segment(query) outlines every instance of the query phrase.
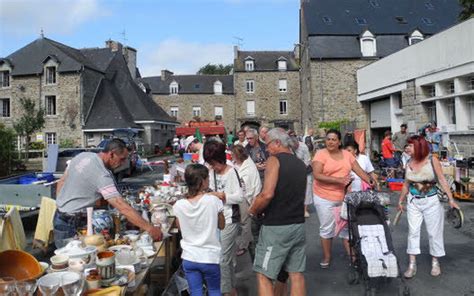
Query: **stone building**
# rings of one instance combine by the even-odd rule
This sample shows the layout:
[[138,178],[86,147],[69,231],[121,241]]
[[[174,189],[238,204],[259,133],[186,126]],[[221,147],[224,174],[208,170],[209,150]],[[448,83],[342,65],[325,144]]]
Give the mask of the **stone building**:
[[301,122],[301,112],[300,89],[298,55],[291,51],[241,51],[236,47],[234,47],[234,81],[236,112],[236,126],[240,127],[244,125],[258,126],[262,125],[266,125],[270,127],[280,127],[294,129],[301,133],[303,128]]
[[456,23],[460,8],[457,1],[425,0],[362,0],[344,1],[302,0],[300,7],[301,89],[302,105],[308,107],[302,109],[303,124],[316,127],[320,122],[343,120],[352,121],[357,128],[369,128],[366,114],[370,111],[370,105],[362,105],[357,100],[357,89],[356,70],[422,40]]
[[76,49],[47,38],[41,37],[6,57],[0,59],[0,121],[10,128],[22,114],[20,98],[32,98],[38,107],[45,110],[45,125],[42,131],[36,134],[36,140],[49,144],[53,143],[72,142],[75,147],[97,145],[102,138],[109,137],[112,130],[119,128],[137,128],[147,145],[163,142],[174,134],[174,126],[178,124],[160,108],[135,84],[134,79],[138,72],[136,68],[136,50],[130,47],[123,47],[120,43],[110,40],[106,42],[106,48]]
[[358,89],[358,99],[361,104],[372,106],[371,111],[366,114],[368,119],[367,126],[376,124],[377,128],[372,128],[369,135],[375,143],[380,141],[380,137],[377,132],[379,126],[397,132],[401,123],[407,123],[409,132],[414,133],[431,121],[435,121],[443,134],[443,146],[455,150],[453,141],[465,157],[474,156],[474,37],[474,18],[452,27],[416,44],[362,68],[357,71]]
[[233,131],[235,127],[234,83],[233,85],[233,75],[175,75],[171,72],[167,70],[161,70],[161,76],[144,77],[138,80],[140,85],[152,95],[154,101],[171,116],[183,124],[195,119],[202,120],[223,120],[227,131]]

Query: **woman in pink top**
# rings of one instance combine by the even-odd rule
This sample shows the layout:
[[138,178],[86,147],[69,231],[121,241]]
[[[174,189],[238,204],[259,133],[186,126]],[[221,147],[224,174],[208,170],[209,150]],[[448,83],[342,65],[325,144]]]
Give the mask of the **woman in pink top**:
[[[340,206],[344,198],[346,188],[351,182],[350,172],[354,171],[361,179],[373,186],[374,182],[361,168],[353,155],[346,151],[341,149],[341,133],[337,130],[332,129],[327,132],[325,142],[326,148],[318,151],[314,157],[312,163],[314,180],[313,185],[313,197],[318,216],[320,223],[320,231],[321,243],[323,250],[323,259],[320,264],[321,268],[328,268],[331,260],[331,254],[332,238],[336,236],[335,231],[335,218],[333,208]],[[347,229],[342,231],[339,236],[343,238],[344,246],[348,252],[349,248]]]

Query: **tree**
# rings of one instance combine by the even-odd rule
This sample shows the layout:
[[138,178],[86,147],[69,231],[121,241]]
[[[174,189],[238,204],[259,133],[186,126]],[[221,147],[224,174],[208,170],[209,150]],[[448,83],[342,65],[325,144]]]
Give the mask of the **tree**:
[[2,164],[0,167],[0,176],[4,176],[9,175],[11,171],[13,154],[14,148],[14,143],[15,135],[13,130],[7,128],[2,124],[0,122],[0,163]]
[[227,75],[232,73],[233,69],[233,65],[229,64],[224,66],[223,64],[212,64],[208,63],[208,64],[200,68],[198,72],[196,73],[199,75],[210,74]]
[[460,21],[463,21],[469,19],[469,18],[474,16],[474,1],[472,0],[459,0],[460,6],[461,4],[462,9],[458,17]]
[[32,99],[26,98],[21,98],[20,101],[23,111],[23,115],[18,120],[14,122],[13,126],[16,132],[20,136],[25,137],[26,141],[26,161],[28,161],[28,156],[30,140],[31,135],[36,132],[40,130],[44,127],[45,122],[44,115],[44,110],[40,107],[37,111],[35,107],[35,103]]

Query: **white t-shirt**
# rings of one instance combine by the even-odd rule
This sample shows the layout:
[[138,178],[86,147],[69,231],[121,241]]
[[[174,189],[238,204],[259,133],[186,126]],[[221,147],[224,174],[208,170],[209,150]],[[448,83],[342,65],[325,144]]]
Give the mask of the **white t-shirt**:
[[[370,160],[367,156],[363,154],[359,154],[356,159],[359,165],[362,169],[364,171],[367,173],[370,173],[374,171],[374,168]],[[358,176],[353,172],[351,172],[352,182],[351,187],[351,191],[362,191],[362,181],[360,177]]]
[[219,264],[221,251],[220,236],[220,231],[218,228],[218,213],[223,212],[223,203],[216,196],[205,194],[199,200],[192,202],[186,199],[178,200],[173,207],[174,214],[178,219],[182,235],[181,246],[183,250],[182,255],[182,259],[198,263]]

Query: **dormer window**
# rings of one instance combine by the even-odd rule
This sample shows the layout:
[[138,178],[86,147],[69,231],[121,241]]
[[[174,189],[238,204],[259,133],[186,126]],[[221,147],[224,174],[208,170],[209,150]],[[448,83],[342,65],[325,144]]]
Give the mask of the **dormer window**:
[[374,35],[368,30],[367,30],[361,35],[360,40],[361,52],[363,57],[372,57],[376,56],[376,40]]
[[0,88],[5,88],[10,87],[10,71],[6,70],[7,71],[0,71]]
[[286,59],[280,58],[282,59],[278,60],[278,70],[281,71],[286,71],[287,69],[287,63]]
[[423,35],[420,31],[416,30],[409,36],[409,45],[412,45],[424,40],[424,36]]
[[222,83],[220,81],[216,81],[214,84],[214,94],[217,95],[221,95],[222,93]]
[[46,66],[45,84],[56,84],[56,67],[54,66],[48,66],[47,68]]
[[254,61],[252,57],[247,57],[245,60],[245,70],[248,71],[254,71]]
[[178,94],[178,90],[179,86],[177,82],[175,81],[173,81],[170,85],[170,94],[172,95],[176,95]]

